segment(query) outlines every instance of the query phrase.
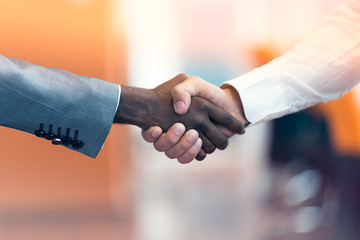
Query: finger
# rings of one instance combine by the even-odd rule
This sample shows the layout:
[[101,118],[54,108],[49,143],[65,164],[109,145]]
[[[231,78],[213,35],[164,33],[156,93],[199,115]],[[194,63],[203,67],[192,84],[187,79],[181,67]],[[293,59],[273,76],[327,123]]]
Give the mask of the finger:
[[162,129],[160,127],[156,126],[155,127],[151,127],[146,130],[142,130],[141,133],[144,140],[151,143],[155,142],[161,135],[162,133]]
[[162,152],[168,150],[174,146],[178,142],[185,131],[185,127],[183,124],[179,123],[175,123],[175,124],[171,126],[167,132],[163,134],[154,142],[154,146],[156,150]]
[[234,134],[232,131],[225,127],[221,125],[215,124],[216,126],[217,127],[225,134],[227,138],[229,138],[233,136]]
[[224,107],[226,100],[226,95],[223,90],[216,86],[198,77],[189,77],[189,78],[172,88],[171,93],[173,98],[175,113],[182,114],[186,113],[190,105],[192,96],[198,96],[206,99],[211,102],[220,107]]
[[216,145],[206,136],[204,134],[201,138],[203,142],[202,147],[202,148],[205,152],[205,153],[209,154],[213,153],[216,149]]
[[209,107],[208,106],[208,111],[210,119],[216,122],[216,123],[225,127],[229,130],[233,132],[233,133],[242,134],[244,133],[245,129],[244,125],[236,118],[232,115],[214,104],[208,103]]
[[195,159],[199,161],[201,161],[205,159],[206,158],[206,154],[204,150],[202,149],[201,148]]
[[[184,154],[187,151],[196,143],[199,138],[199,135],[197,131],[192,129],[192,130],[187,131],[181,138],[179,142],[177,142],[175,146],[166,151],[165,152],[166,156],[170,158],[177,158]],[[195,157],[197,153],[193,156],[194,157]]]
[[198,138],[195,144],[194,144],[183,154],[179,157],[178,158],[178,162],[183,164],[190,163],[198,154],[201,149],[202,143],[201,139],[199,138]]

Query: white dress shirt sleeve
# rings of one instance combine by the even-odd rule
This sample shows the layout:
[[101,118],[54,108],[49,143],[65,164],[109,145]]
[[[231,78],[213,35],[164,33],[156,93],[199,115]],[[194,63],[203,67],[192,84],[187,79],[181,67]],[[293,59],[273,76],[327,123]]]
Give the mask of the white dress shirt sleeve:
[[321,102],[326,102],[341,97],[360,81],[360,0],[348,0],[339,5],[334,12],[327,16],[324,20],[307,38],[285,54],[269,63],[246,74],[225,83],[233,86],[239,92],[246,116],[252,125],[298,111]]

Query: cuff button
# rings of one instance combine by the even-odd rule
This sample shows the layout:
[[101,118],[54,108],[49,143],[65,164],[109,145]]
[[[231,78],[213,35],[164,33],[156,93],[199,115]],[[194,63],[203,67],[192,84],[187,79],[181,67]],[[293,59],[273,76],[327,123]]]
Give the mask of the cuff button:
[[37,137],[44,138],[46,134],[45,132],[41,130],[37,130],[36,132],[35,130],[35,134]]
[[57,138],[53,139],[51,143],[54,145],[61,145],[62,143],[61,139],[60,138]]
[[68,146],[72,144],[73,142],[71,138],[69,137],[65,137],[62,139],[62,143],[64,146]]
[[55,135],[51,133],[50,133],[46,135],[45,134],[45,139],[50,140],[54,140],[55,139]]
[[52,133],[53,125],[49,125],[49,129],[48,134],[45,135],[45,139],[50,140],[54,140],[55,139],[55,135]]
[[79,149],[83,147],[83,142],[79,140],[77,140],[73,142],[72,147],[74,149]]
[[37,129],[35,132],[35,135],[38,137],[43,138],[45,137],[47,133],[44,131],[43,132],[44,126],[44,124],[42,123],[40,123],[40,127],[38,131]]

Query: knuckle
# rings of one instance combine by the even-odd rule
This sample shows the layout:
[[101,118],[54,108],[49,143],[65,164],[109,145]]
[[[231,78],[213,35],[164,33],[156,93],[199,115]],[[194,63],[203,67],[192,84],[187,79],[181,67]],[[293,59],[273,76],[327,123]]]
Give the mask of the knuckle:
[[157,141],[153,143],[154,148],[158,151],[161,152],[163,152],[168,149],[166,145],[161,142]]
[[198,111],[204,111],[202,112],[206,111],[206,113],[209,109],[209,105],[207,101],[205,99],[197,97],[198,98],[193,99],[195,100],[196,107],[198,108]]
[[167,151],[165,151],[165,154],[168,158],[173,159],[177,157],[177,156],[174,155],[174,153]]
[[203,81],[203,79],[197,76],[194,76],[190,77],[191,81],[201,81],[199,82]]
[[185,80],[186,79],[189,77],[185,74],[183,73],[181,73],[177,75],[176,78]]
[[200,105],[200,110],[206,113],[209,111],[210,107],[207,101],[206,103],[204,99],[201,99],[202,103]]
[[197,117],[196,124],[196,128],[198,129],[195,129],[201,131],[199,132],[203,132],[203,131],[208,125],[207,120],[206,122],[203,118],[199,117],[198,119]]
[[183,163],[188,163],[192,161],[198,154],[200,150],[200,148],[195,146],[193,146],[189,149],[180,157],[178,159],[179,162],[185,164]]
[[224,124],[229,125],[233,123],[233,117],[229,114],[227,114],[224,118]]
[[180,137],[172,136],[174,137],[170,137],[166,139],[167,145],[172,146],[173,146],[178,142],[179,138]]
[[185,158],[178,158],[178,162],[181,164],[187,164],[191,162],[193,160],[189,160]]
[[180,140],[181,136],[178,136],[172,128],[171,130],[166,133],[162,139],[158,140],[158,143],[160,143],[164,146],[173,146]]
[[186,155],[184,155],[178,158],[177,159],[179,163],[184,164],[190,163],[193,159],[193,157]]
[[164,150],[160,147],[162,146],[157,145],[159,144],[154,143],[153,145],[155,149],[159,152],[163,152]]
[[194,159],[197,154],[198,154],[199,150],[198,148],[194,147],[193,147],[189,149],[187,154],[189,158]]
[[171,91],[171,94],[175,94],[179,92],[180,90],[180,89],[179,85],[175,85],[177,86],[172,87],[170,91]]
[[213,152],[216,150],[216,146],[212,144],[205,144],[203,147],[204,151],[208,154],[214,153]]

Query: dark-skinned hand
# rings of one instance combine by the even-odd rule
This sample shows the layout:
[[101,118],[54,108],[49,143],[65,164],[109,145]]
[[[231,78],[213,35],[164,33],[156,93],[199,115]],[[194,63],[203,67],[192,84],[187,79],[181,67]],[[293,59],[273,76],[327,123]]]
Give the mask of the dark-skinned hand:
[[160,126],[165,133],[174,123],[180,123],[184,124],[187,130],[194,129],[198,132],[203,144],[202,149],[195,159],[200,160],[204,159],[207,153],[212,153],[217,148],[222,150],[226,148],[228,144],[228,138],[217,126],[224,126],[235,133],[242,133],[244,129],[243,124],[230,114],[203,98],[197,97],[192,98],[190,107],[186,114],[182,115],[177,114],[174,110],[171,93],[172,88],[186,79],[187,75],[181,74],[153,89],[146,89],[126,86],[122,86],[120,103],[113,123],[118,123],[135,125],[145,130],[153,126]]

